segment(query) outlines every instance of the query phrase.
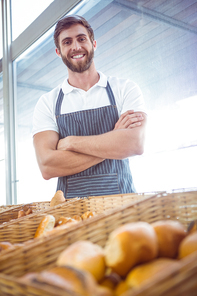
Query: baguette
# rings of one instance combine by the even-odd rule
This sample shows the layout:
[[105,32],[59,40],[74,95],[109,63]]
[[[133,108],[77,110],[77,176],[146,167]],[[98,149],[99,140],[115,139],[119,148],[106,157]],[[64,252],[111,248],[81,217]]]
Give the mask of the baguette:
[[48,231],[53,229],[55,225],[55,217],[51,215],[48,215],[44,217],[40,223],[38,227],[34,236],[34,238],[38,238],[44,235]]

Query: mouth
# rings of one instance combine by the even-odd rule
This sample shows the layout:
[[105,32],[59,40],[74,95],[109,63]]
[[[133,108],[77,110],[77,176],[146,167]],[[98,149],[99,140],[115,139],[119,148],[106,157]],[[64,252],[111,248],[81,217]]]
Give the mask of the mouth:
[[76,55],[72,55],[71,58],[74,59],[80,59],[84,57],[86,55],[84,54],[80,54]]

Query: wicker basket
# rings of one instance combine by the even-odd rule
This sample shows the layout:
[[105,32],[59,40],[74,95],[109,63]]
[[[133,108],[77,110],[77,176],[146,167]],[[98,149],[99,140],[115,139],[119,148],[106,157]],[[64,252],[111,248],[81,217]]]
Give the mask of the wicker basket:
[[[1,211],[0,216],[0,224],[7,222],[8,222],[11,220],[19,219],[18,218],[18,212],[23,209],[26,210],[29,208],[31,209],[33,213],[35,213],[45,209],[48,209],[50,206],[50,202],[49,201],[44,202],[35,202],[27,204],[13,205],[4,206],[5,208],[6,209]],[[4,208],[2,205],[2,209]]]
[[[193,254],[182,260],[181,268],[176,268],[160,273],[149,281],[148,283],[138,290],[134,291],[128,291],[120,296],[196,296],[197,286],[197,252]],[[80,295],[72,294],[65,291],[60,291],[56,288],[46,286],[41,287],[34,284],[30,285],[26,285],[20,282],[16,277],[10,276],[4,274],[0,274],[0,291],[2,296],[67,296],[82,296]]]
[[102,213],[107,210],[110,210],[116,208],[120,208],[125,205],[134,201],[143,199],[147,196],[151,196],[154,194],[136,194],[133,193],[129,194],[112,195],[95,197],[83,198],[75,198],[69,201],[53,207],[40,208],[36,213],[34,209],[34,214],[19,218],[15,220],[0,225],[0,241],[7,241],[11,243],[23,243],[34,238],[34,235],[39,224],[44,216],[48,214],[52,214],[56,219],[62,216],[66,216],[71,217],[75,215],[81,215],[87,211],[92,211],[98,213],[96,214]]
[[[110,210],[104,213],[73,226],[66,230],[61,230],[50,236],[34,240],[30,243],[25,243],[23,248],[17,248],[11,252],[7,252],[0,257],[0,272],[4,273],[0,275],[0,288],[3,295],[8,295],[23,296],[27,295],[31,296],[35,295],[39,296],[43,295],[56,296],[62,295],[67,296],[67,292],[60,292],[55,289],[55,293],[51,290],[49,292],[47,287],[40,288],[35,285],[23,285],[19,283],[17,277],[21,276],[28,272],[39,271],[53,267],[60,253],[69,245],[78,240],[84,239],[89,240],[103,247],[107,241],[109,233],[121,225],[131,222],[140,221],[145,221],[151,223],[159,220],[168,219],[177,220],[187,227],[191,221],[197,219],[197,191],[190,192],[164,193],[142,199],[126,205],[119,209]],[[195,253],[183,260],[180,268],[172,270],[167,270],[153,279],[145,286],[139,290],[134,292],[127,292],[124,296],[160,296],[166,295],[181,296],[179,295],[189,296],[196,295],[197,259],[197,254]]]
[[21,205],[1,205],[0,208],[0,213],[1,213],[8,210],[14,209],[14,208],[22,205],[24,204],[19,204]]

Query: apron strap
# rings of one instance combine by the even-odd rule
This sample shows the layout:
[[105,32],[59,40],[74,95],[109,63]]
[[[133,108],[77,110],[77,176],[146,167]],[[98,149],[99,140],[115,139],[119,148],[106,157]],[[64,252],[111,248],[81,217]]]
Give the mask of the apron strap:
[[58,95],[57,103],[56,101],[55,116],[58,117],[56,116],[60,115],[61,107],[64,96],[64,94],[61,88]]
[[116,104],[113,92],[112,91],[111,87],[108,81],[107,80],[107,85],[106,89],[110,102],[111,105],[115,105],[116,107]]

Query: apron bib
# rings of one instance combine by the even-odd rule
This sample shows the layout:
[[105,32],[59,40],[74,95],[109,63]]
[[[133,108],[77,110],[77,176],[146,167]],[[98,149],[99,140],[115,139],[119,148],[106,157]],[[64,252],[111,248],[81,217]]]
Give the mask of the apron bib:
[[[58,179],[57,190],[62,190],[66,199],[77,197],[96,196],[135,192],[129,165],[129,159],[119,160],[106,159],[102,162],[84,171],[70,176],[60,177]],[[59,132],[60,139],[64,138],[71,135],[80,136],[97,135],[108,132],[114,129],[115,124],[119,118],[114,96],[108,81],[106,89],[110,101],[110,105],[108,106],[87,110],[74,112],[66,114],[61,114],[61,107],[64,96],[62,89],[60,89],[56,105],[55,113]]]

